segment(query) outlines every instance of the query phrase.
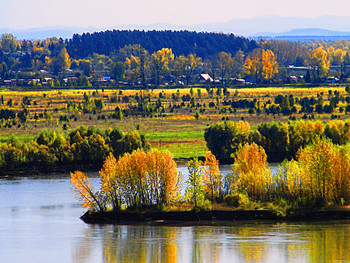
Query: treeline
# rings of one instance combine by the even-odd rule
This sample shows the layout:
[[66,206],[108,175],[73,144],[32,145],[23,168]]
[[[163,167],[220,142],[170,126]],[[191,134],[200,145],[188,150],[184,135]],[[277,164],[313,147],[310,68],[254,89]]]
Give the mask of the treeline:
[[144,150],[137,150],[130,154],[126,154],[118,159],[111,154],[105,161],[103,167],[100,171],[101,188],[97,191],[94,191],[89,183],[89,179],[86,174],[79,171],[71,173],[71,182],[74,186],[77,192],[79,199],[84,202],[84,206],[90,210],[103,212],[107,210],[118,211],[124,209],[143,209],[149,207],[154,207],[161,208],[180,201],[193,203],[194,209],[210,206],[211,202],[216,202],[222,193],[221,183],[222,177],[219,172],[219,163],[214,156],[209,152],[206,153],[204,163],[195,159],[188,162],[189,180],[185,182],[187,187],[185,196],[181,196],[182,179],[181,175],[177,173],[177,166],[173,159],[172,154],[168,151],[162,152],[156,149],[152,149],[146,153]]
[[[348,49],[350,45],[346,42],[335,42],[331,44],[322,42],[316,42],[308,45],[299,43],[278,40],[258,42],[230,34],[181,31],[120,31],[116,30],[95,33],[77,34],[67,40],[52,38],[44,40],[16,40],[12,34],[3,34],[0,39],[0,77],[5,85],[46,85],[51,87],[58,86],[81,86],[88,87],[92,85],[100,86],[115,85],[117,81],[119,85],[181,85],[198,83],[198,75],[206,73],[212,78],[205,77],[203,83],[227,86],[235,84],[234,80],[238,79],[237,85],[242,83],[242,77],[249,83],[289,83],[293,82],[310,83],[321,83],[326,82],[328,77],[332,77],[329,82],[342,82],[347,83],[350,75],[350,57]],[[289,65],[298,66],[291,69],[298,71],[292,72],[288,70]],[[291,78],[290,74],[297,75]]]
[[291,121],[287,123],[277,122],[269,122],[259,124],[256,129],[252,130],[247,122],[225,122],[211,125],[206,130],[204,136],[209,149],[218,159],[222,163],[233,163],[237,151],[246,143],[255,143],[263,148],[267,155],[269,162],[280,162],[286,159],[295,159],[299,150],[321,139],[326,138],[336,145],[344,145],[350,141],[350,121],[334,120],[325,123],[318,121],[307,121],[301,120],[299,121]]
[[198,56],[203,58],[215,55],[223,51],[234,55],[239,49],[246,53],[258,47],[258,42],[242,37],[238,37],[232,34],[184,31],[163,31],[115,30],[92,33],[85,33],[81,35],[75,34],[67,43],[67,50],[74,59],[91,56],[95,53],[109,55],[118,52],[118,50],[128,45],[139,44],[145,48],[150,54],[165,47],[172,49],[175,54],[182,55],[196,54]]
[[211,210],[213,205],[225,205],[230,208],[253,209],[262,208],[271,209],[284,214],[288,208],[322,207],[326,206],[347,205],[350,201],[350,156],[349,145],[337,146],[328,139],[322,139],[300,150],[296,160],[286,161],[280,166],[278,174],[273,176],[267,162],[267,156],[263,148],[254,143],[250,144],[246,143],[238,150],[234,159],[235,163],[230,174],[222,176],[219,170],[219,163],[211,152],[207,152],[204,163],[195,159],[188,162],[189,177],[185,184],[185,195],[180,194],[181,177],[178,177],[176,165],[168,151],[163,152],[153,149],[148,152],[141,150],[135,151],[131,154],[126,154],[117,160],[112,154],[106,159],[100,173],[101,187],[95,192],[89,183],[89,179],[84,173],[77,171],[71,174],[71,182],[74,186],[79,198],[90,211],[103,212],[109,210],[118,211],[126,209],[135,209],[141,211],[148,208],[154,208],[166,210],[170,208],[179,210],[192,208],[196,210],[200,209]]
[[74,169],[99,169],[102,165],[107,156],[111,153],[118,157],[128,152],[143,148],[147,149],[148,145],[145,140],[144,136],[139,134],[137,131],[131,132],[123,132],[118,128],[103,130],[97,129],[94,127],[87,127],[81,126],[66,135],[62,133],[50,130],[46,130],[33,140],[26,142],[21,142],[14,137],[0,144],[0,160],[1,174],[11,174],[16,171],[26,171],[30,168],[29,172],[45,172],[62,171]]
[[288,206],[296,208],[303,207],[318,207],[349,204],[350,198],[350,172],[349,168],[350,160],[349,144],[340,146],[334,144],[328,139],[322,139],[311,144],[300,150],[296,160],[286,161],[280,166],[277,175],[273,176],[268,166],[266,153],[262,147],[255,144],[245,144],[237,153],[233,169],[234,173],[231,176],[233,197],[237,195],[239,202],[245,201],[244,195],[248,196],[250,200],[257,201],[271,201],[280,206]]
[[105,211],[109,207],[116,211],[126,207],[139,208],[152,205],[161,205],[172,201],[176,197],[178,189],[178,177],[176,165],[170,152],[161,152],[155,149],[151,149],[148,153],[142,150],[137,150],[130,154],[126,154],[117,160],[111,153],[105,161],[103,167],[100,171],[101,185],[101,189],[96,194],[88,183],[88,178],[84,173],[77,171],[71,174],[71,183],[75,186],[80,198],[84,203],[84,207],[99,211]]

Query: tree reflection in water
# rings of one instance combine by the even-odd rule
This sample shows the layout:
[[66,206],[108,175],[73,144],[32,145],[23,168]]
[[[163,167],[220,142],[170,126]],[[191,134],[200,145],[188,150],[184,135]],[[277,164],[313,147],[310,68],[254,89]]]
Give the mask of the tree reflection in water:
[[91,252],[103,248],[98,254],[103,258],[103,263],[122,262],[242,262],[337,262],[350,262],[350,224],[346,222],[336,222],[332,223],[306,224],[292,224],[282,223],[276,224],[244,223],[225,226],[192,226],[186,227],[141,225],[131,226],[88,226],[85,235],[75,249],[74,257],[76,262],[92,262],[92,257],[96,258],[96,253]]

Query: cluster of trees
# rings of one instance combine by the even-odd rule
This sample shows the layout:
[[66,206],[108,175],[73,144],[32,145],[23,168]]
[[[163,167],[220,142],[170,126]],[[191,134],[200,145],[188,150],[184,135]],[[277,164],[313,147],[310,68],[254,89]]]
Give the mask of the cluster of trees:
[[318,42],[307,44],[278,40],[266,41],[262,40],[258,42],[231,34],[209,33],[201,33],[185,31],[113,31],[90,33],[74,35],[72,39],[65,40],[56,38],[51,38],[44,40],[16,40],[12,34],[3,34],[0,39],[0,79],[33,79],[31,85],[36,85],[38,80],[50,76],[56,78],[47,82],[49,86],[71,85],[78,85],[89,86],[91,82],[98,84],[102,76],[109,76],[118,81],[126,81],[130,84],[139,85],[151,84],[156,85],[180,81],[188,84],[193,83],[193,75],[200,73],[209,73],[213,79],[219,79],[223,85],[229,85],[232,78],[239,78],[246,77],[259,83],[266,82],[272,79],[281,80],[287,80],[288,74],[286,67],[290,65],[309,67],[305,75],[304,82],[319,82],[329,75],[330,68],[334,67],[338,77],[346,80],[350,63],[349,43],[342,41],[330,43]]
[[[116,211],[123,209],[138,209],[152,206],[161,207],[183,199],[180,193],[182,181],[182,177],[177,173],[177,166],[173,159],[172,154],[168,151],[162,152],[156,149],[152,149],[146,152],[139,149],[130,154],[125,154],[117,160],[112,154],[107,157],[100,172],[101,186],[98,191],[94,191],[89,183],[89,178],[83,172],[77,171],[71,174],[71,182],[74,186],[78,194],[78,198],[84,202],[84,207],[101,212],[109,209]],[[189,174],[189,179],[187,182],[186,195],[185,199],[193,204],[195,209],[219,200],[222,194],[223,188],[222,176],[219,171],[219,163],[213,154],[207,152],[205,156],[205,161],[201,162],[196,159],[189,161],[188,166]]]
[[108,207],[115,211],[119,210],[123,207],[138,208],[153,205],[162,205],[170,202],[175,198],[178,193],[178,177],[176,165],[169,151],[161,152],[155,149],[151,149],[148,153],[143,150],[137,150],[130,154],[126,154],[117,160],[111,153],[106,159],[100,172],[101,182],[101,189],[96,194],[92,189],[88,182],[88,178],[84,173],[77,171],[71,174],[71,183],[75,186],[80,198],[84,201],[84,207],[94,210],[101,211],[105,211]]
[[280,166],[278,175],[272,176],[267,160],[267,156],[263,148],[254,143],[246,143],[237,152],[232,172],[224,177],[220,173],[217,158],[210,152],[206,153],[204,163],[195,159],[188,162],[189,176],[185,196],[181,196],[179,192],[180,182],[177,172],[176,165],[168,151],[163,152],[153,149],[148,152],[137,150],[116,160],[112,154],[106,159],[100,172],[101,184],[99,191],[95,192],[89,184],[89,179],[84,173],[77,171],[71,174],[71,182],[74,186],[80,199],[84,202],[84,206],[92,211],[103,212],[107,210],[118,211],[122,209],[140,209],[151,206],[160,208],[164,206],[180,202],[192,203],[194,209],[210,209],[213,203],[224,203],[232,207],[251,208],[261,202],[273,202],[281,206],[298,207],[321,207],[327,205],[344,205],[350,203],[350,158],[349,145],[341,146],[333,144],[329,139],[322,139],[300,150],[296,160],[286,161]]
[[339,146],[335,144],[330,140],[322,139],[308,146],[300,151],[295,162],[294,160],[284,162],[280,168],[279,174],[276,178],[276,190],[279,196],[287,200],[300,206],[310,204],[320,206],[331,203],[338,205],[343,205],[350,202],[350,176],[349,169],[350,159],[349,144]]
[[208,148],[217,158],[222,163],[233,163],[237,152],[245,143],[255,143],[263,148],[267,155],[269,162],[280,162],[286,159],[296,158],[298,151],[303,148],[323,138],[328,138],[333,143],[339,145],[344,145],[350,141],[350,121],[333,120],[325,124],[320,121],[307,121],[301,120],[299,121],[291,121],[287,123],[273,122],[261,123],[255,130],[251,130],[249,124],[243,121],[237,122],[225,122],[211,125],[206,130],[204,135]]
[[117,52],[119,49],[131,44],[141,44],[148,52],[152,53],[165,47],[171,48],[177,54],[181,54],[186,56],[192,53],[196,53],[199,57],[206,57],[211,55],[215,55],[222,51],[230,53],[235,53],[239,50],[248,52],[258,47],[258,43],[243,37],[238,37],[232,34],[209,33],[205,32],[175,31],[143,31],[135,30],[131,31],[127,30],[112,30],[114,31],[97,32],[92,34],[88,33],[80,35],[76,34],[67,42],[67,48],[72,57],[77,58],[90,56],[96,53],[107,55],[111,55],[113,52]]
[[64,134],[50,130],[43,131],[38,137],[31,141],[27,142],[21,142],[12,136],[8,141],[0,143],[0,162],[1,172],[4,174],[20,170],[26,170],[29,166],[32,171],[52,171],[66,169],[73,167],[78,167],[86,169],[95,169],[100,167],[107,156],[111,153],[118,157],[127,152],[131,152],[137,149],[148,148],[145,138],[136,131],[124,133],[118,128],[104,130],[100,130],[93,127],[88,128],[82,126],[72,131],[66,137]]
[[237,153],[233,169],[232,180],[232,192],[238,194],[245,193],[251,200],[260,201],[270,201],[281,202],[281,200],[294,207],[321,207],[325,205],[343,205],[349,203],[350,199],[350,174],[349,165],[350,161],[349,148],[349,144],[340,146],[334,144],[328,139],[321,139],[300,150],[296,160],[286,161],[279,167],[279,171],[276,176],[272,176],[267,161],[267,156],[263,148],[254,143],[250,144],[245,144]]

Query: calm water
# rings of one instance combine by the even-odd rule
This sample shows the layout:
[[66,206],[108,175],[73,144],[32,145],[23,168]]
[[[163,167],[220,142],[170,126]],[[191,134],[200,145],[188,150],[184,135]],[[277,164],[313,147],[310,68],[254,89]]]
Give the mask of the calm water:
[[[47,178],[30,178],[0,179],[0,263],[16,262],[123,262],[275,262],[350,262],[350,221],[310,224],[240,223],[223,226],[210,227],[206,226],[180,227],[138,226],[110,226],[87,225],[78,219],[84,212],[79,203],[75,198],[67,175],[57,175]],[[91,181],[93,186],[98,186],[98,179],[94,177]],[[185,172],[185,168],[180,169]]]

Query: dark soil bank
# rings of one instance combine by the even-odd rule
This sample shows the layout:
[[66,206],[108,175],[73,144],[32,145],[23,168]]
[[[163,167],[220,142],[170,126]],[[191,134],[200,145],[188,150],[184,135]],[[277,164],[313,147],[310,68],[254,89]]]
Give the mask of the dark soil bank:
[[92,224],[128,224],[145,223],[168,224],[187,223],[191,222],[196,223],[200,223],[201,221],[208,222],[233,221],[249,221],[253,220],[258,221],[312,221],[335,220],[350,220],[350,209],[318,210],[308,209],[306,210],[294,210],[288,211],[287,215],[277,215],[274,211],[262,210],[248,210],[226,211],[216,211],[218,210],[194,212],[196,211],[181,211],[163,212],[159,211],[141,212],[129,212],[125,211],[119,212],[86,212],[81,218],[85,223]]

